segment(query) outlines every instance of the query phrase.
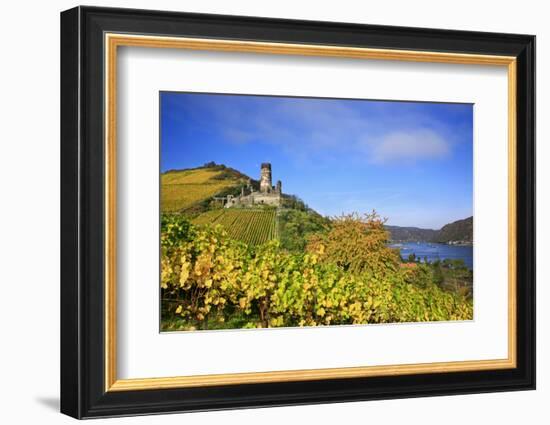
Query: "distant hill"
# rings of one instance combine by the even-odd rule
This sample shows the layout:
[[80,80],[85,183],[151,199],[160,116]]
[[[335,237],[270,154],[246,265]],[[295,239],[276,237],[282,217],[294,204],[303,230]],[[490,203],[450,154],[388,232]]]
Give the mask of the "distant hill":
[[473,216],[465,219],[456,221],[452,223],[447,224],[438,230],[430,229],[424,229],[413,227],[389,226],[385,227],[390,233],[390,239],[395,242],[418,242],[416,241],[445,243],[454,242],[473,243]]
[[406,242],[427,241],[431,241],[435,238],[438,231],[431,229],[424,229],[415,227],[411,227],[389,226],[389,225],[385,228],[390,231],[391,239],[394,241]]
[[241,187],[245,186],[250,179],[253,186],[259,186],[258,182],[235,169],[213,163],[209,163],[202,167],[190,169],[170,170],[161,174],[161,212],[175,212],[198,213],[206,211],[213,196],[225,196],[229,194],[238,195]]
[[436,242],[446,243],[455,241],[466,242],[470,243],[473,242],[473,216],[465,219],[456,221],[452,223],[448,224],[444,226],[438,231],[435,239],[433,240]]

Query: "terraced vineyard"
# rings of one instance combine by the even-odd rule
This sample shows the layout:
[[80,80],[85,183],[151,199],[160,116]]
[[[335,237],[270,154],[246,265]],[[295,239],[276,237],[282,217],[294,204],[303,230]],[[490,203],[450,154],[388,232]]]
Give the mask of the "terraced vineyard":
[[198,216],[192,223],[200,225],[207,224],[222,225],[232,239],[236,239],[251,245],[260,245],[270,240],[278,238],[277,231],[277,218],[275,209],[220,209],[206,212]]
[[214,168],[199,168],[195,169],[172,171],[161,174],[161,208],[163,212],[171,212],[180,211],[190,207],[195,204],[211,197],[229,188],[237,186],[245,181],[243,178],[225,172],[228,176],[224,177],[224,171]]

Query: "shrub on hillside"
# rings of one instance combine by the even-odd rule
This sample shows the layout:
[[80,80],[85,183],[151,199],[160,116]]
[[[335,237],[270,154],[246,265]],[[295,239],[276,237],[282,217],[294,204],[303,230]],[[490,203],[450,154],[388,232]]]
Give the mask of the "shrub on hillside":
[[334,264],[351,273],[361,273],[366,271],[383,273],[396,270],[400,260],[398,251],[388,247],[389,233],[384,226],[385,221],[374,212],[361,216],[354,214],[343,215],[332,220],[330,232],[323,234],[316,234],[311,236],[307,247],[308,252],[317,253],[321,261]]
[[299,251],[303,252],[307,246],[308,236],[315,233],[323,233],[329,230],[330,226],[330,220],[314,212],[289,209],[280,211],[278,218],[279,224],[279,239],[283,248],[290,251]]

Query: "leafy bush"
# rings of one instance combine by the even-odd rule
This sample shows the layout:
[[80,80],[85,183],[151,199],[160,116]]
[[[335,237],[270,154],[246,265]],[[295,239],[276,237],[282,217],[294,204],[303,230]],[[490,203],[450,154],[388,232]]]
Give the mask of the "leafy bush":
[[[161,286],[164,305],[163,311],[179,315],[191,323],[198,325],[208,323],[207,318],[209,314],[222,312],[226,303],[235,304],[237,291],[234,287],[242,272],[242,268],[247,255],[246,245],[230,240],[219,225],[206,231],[194,231],[194,238],[190,241],[184,241],[175,248],[161,244],[162,253],[161,260]],[[171,239],[167,238],[166,243]]]
[[190,241],[194,235],[190,222],[182,216],[178,214],[161,214],[161,245],[166,251],[177,247],[181,244]]
[[306,248],[308,236],[315,233],[320,233],[327,232],[330,227],[330,220],[314,212],[290,209],[280,211],[278,219],[279,223],[279,239],[283,248],[290,251],[298,251],[303,252]]
[[374,212],[361,216],[354,214],[343,215],[333,219],[330,231],[326,234],[318,234],[311,237],[307,248],[308,252],[316,252],[324,262],[336,264],[344,270],[355,274],[367,271],[379,273],[383,273],[396,270],[400,259],[398,251],[388,247],[389,233],[384,227],[384,221]]
[[296,195],[284,194],[282,197],[282,206],[285,208],[301,211],[310,211],[310,209],[306,203]]

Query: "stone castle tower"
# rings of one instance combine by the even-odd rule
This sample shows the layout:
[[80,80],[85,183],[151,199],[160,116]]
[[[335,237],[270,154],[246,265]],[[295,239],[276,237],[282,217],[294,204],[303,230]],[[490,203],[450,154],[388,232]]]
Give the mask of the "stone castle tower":
[[272,190],[271,163],[262,163],[261,165],[260,184],[260,192],[263,193],[270,193]]
[[265,205],[279,207],[282,205],[283,196],[282,189],[282,182],[278,179],[276,186],[272,186],[272,169],[270,163],[262,163],[260,173],[260,191],[253,190],[251,179],[245,186],[241,187],[241,193],[237,196],[229,195],[222,197],[214,197],[214,199],[222,201],[225,208],[229,208],[237,206],[242,207],[253,207],[257,205]]

